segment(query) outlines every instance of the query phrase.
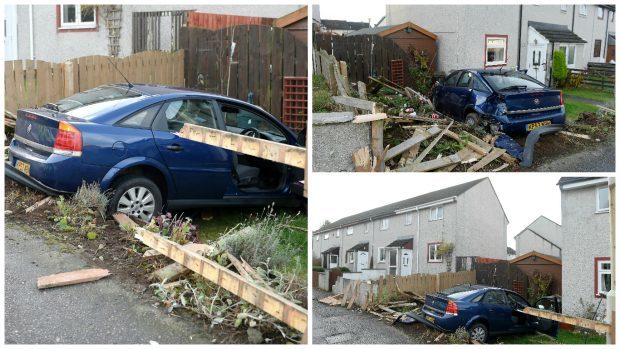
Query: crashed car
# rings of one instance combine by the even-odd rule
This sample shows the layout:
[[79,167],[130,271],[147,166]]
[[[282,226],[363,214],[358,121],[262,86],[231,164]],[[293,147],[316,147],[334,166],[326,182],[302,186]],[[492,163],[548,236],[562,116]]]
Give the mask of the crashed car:
[[491,335],[525,333],[538,331],[557,337],[558,327],[558,322],[525,314],[518,311],[526,307],[532,307],[561,313],[561,298],[554,296],[541,298],[532,305],[520,295],[512,291],[500,288],[478,285],[472,285],[466,284],[453,287],[434,294],[426,295],[425,302],[421,312],[406,314],[411,318],[428,326],[443,332],[453,332],[462,327],[468,331],[471,339],[485,344]]
[[168,210],[210,206],[265,206],[273,203],[284,206],[296,206],[304,203],[298,195],[303,172],[285,165],[179,137],[179,132],[185,123],[216,129],[290,145],[299,146],[298,137],[277,119],[260,108],[232,98],[179,88],[147,85],[116,84],[102,86],[77,94],[39,108],[18,110],[14,137],[9,146],[9,159],[5,167],[6,176],[18,182],[52,195],[73,194],[83,182],[99,182],[102,191],[111,191],[110,212],[119,211],[146,221],[167,206]]
[[501,132],[508,133],[525,133],[545,125],[565,125],[565,111],[562,91],[548,89],[545,85],[521,72],[497,69],[491,70],[472,70],[467,69],[454,71],[432,88],[432,99],[435,109],[465,123],[474,128],[480,126],[484,127],[491,133]]

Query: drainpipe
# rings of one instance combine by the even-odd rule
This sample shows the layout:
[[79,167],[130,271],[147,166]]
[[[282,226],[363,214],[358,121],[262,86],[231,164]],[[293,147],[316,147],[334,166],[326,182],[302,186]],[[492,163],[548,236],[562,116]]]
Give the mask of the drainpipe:
[[419,262],[420,242],[419,238],[420,234],[420,215],[418,206],[416,206],[417,220],[417,233],[416,240],[417,238],[416,251],[416,274],[419,274]]
[[608,10],[607,9],[607,14],[606,27],[605,32],[604,45],[602,48],[603,56],[602,54],[603,59],[603,63],[607,62],[606,61],[607,55],[606,57],[607,49],[608,34],[609,20],[609,15],[610,11]]
[[573,7],[572,16],[571,31],[575,32],[574,31],[574,26],[575,16],[576,6],[574,3]]
[[29,6],[29,34],[30,54],[30,59],[34,61],[34,33],[33,10],[33,6],[31,3]]
[[616,323],[615,318],[615,275],[616,270],[615,265],[615,252],[616,254],[615,245],[615,177],[610,177],[608,182],[609,190],[610,208],[609,206],[610,218],[610,240],[611,250],[610,254],[611,268],[611,277],[612,279],[610,291],[606,294],[606,322],[611,323],[611,331],[607,333],[607,344],[615,344],[615,327]]
[[375,261],[373,257],[374,255],[374,247],[375,249],[374,242],[374,225],[372,219],[373,218],[369,218],[371,226],[370,232],[371,236],[371,238],[369,246],[369,257],[371,260],[371,269],[374,269],[374,263]]
[[522,33],[522,21],[523,9],[523,5],[519,5],[519,20],[518,39],[518,45],[517,64],[517,70],[520,70],[521,47]]
[[[555,48],[555,42],[551,42],[552,46],[551,55],[551,64],[547,66],[551,67],[549,69],[549,86],[547,87],[552,87],[553,81],[553,74],[552,76],[553,68],[553,60]],[[567,52],[568,54],[568,51]]]

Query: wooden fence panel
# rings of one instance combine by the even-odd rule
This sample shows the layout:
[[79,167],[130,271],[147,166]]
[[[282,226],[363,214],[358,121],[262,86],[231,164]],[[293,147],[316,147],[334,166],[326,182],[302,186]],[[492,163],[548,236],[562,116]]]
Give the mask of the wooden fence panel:
[[476,271],[462,271],[460,272],[446,272],[438,274],[414,274],[407,276],[388,276],[380,278],[378,282],[379,297],[389,297],[398,295],[400,290],[401,292],[408,291],[423,296],[427,294],[435,293],[441,290],[452,287],[459,284],[474,284],[476,281]]

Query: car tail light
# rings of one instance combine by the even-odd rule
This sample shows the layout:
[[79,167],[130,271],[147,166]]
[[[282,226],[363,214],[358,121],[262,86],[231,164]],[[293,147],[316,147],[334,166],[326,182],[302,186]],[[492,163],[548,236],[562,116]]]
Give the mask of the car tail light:
[[450,300],[447,305],[445,312],[446,314],[455,315],[455,316],[458,315],[458,305],[454,302]]
[[74,126],[69,123],[64,121],[60,121],[59,126],[54,145],[54,153],[57,154],[71,156],[81,156],[82,148],[82,141],[81,132]]
[[560,90],[560,104],[563,105],[564,105],[564,100],[563,91]]

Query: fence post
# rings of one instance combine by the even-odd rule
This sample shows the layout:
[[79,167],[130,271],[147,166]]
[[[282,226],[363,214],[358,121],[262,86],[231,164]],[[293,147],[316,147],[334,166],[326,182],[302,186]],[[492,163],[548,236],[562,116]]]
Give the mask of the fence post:
[[435,292],[439,292],[440,290],[440,288],[441,274],[439,273],[437,274],[436,275]]
[[73,63],[72,61],[68,61],[64,63],[64,97],[67,97],[72,95],[75,94],[74,77],[74,70]]

